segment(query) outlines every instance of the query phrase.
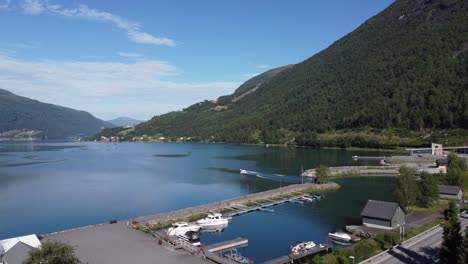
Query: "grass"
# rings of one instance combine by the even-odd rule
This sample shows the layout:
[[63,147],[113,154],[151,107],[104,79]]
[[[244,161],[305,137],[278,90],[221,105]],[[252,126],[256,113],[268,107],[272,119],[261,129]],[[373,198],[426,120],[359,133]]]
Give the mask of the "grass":
[[441,224],[444,220],[443,216],[438,218],[418,228],[408,229],[410,230],[406,231],[406,235],[407,239],[415,236],[437,225]]
[[413,206],[408,210],[412,213],[426,213],[431,214],[445,210],[448,206],[448,203],[441,203],[439,202],[428,208],[421,207],[415,206]]

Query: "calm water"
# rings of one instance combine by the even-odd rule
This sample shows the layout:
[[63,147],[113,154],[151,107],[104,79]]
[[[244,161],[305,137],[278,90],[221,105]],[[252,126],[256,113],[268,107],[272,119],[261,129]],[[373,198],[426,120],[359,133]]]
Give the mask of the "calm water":
[[[352,161],[352,155],[382,155],[386,153],[292,148],[272,148],[211,144],[127,143],[112,144],[100,143],[25,143],[19,144],[0,144],[0,239],[32,233],[40,234],[118,219],[126,219],[136,216],[157,213],[230,198],[278,187],[287,183],[238,174],[240,168],[270,174],[299,175],[302,166],[306,169],[322,164],[330,166],[372,164],[376,161]],[[318,203],[301,205],[284,205],[275,207],[275,213],[254,213],[234,218],[226,230],[219,234],[203,234],[202,240],[209,243],[237,237],[245,233],[251,244],[242,252],[257,262],[288,253],[290,245],[302,240],[324,241],[327,232],[342,227],[346,224],[359,222],[359,214],[367,199],[391,200],[392,180],[387,178],[355,178],[338,180],[344,186],[341,190],[328,193],[324,199]]]

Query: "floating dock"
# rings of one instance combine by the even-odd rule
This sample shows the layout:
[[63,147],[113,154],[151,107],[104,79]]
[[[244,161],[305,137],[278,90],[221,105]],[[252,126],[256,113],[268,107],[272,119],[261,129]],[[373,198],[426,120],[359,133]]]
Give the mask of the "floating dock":
[[295,194],[308,190],[312,190],[318,192],[326,190],[338,189],[340,186],[334,182],[330,182],[325,184],[316,184],[310,183],[298,184],[294,184],[279,188],[257,193],[252,194],[241,197],[203,205],[196,206],[175,211],[146,216],[138,217],[133,219],[144,225],[148,224],[150,225],[168,223],[182,219],[186,219],[194,215],[207,213],[208,212],[219,212],[226,209],[237,210],[241,214],[240,208],[235,208],[236,205],[248,203],[261,200],[272,200],[271,204],[265,205],[263,206],[269,206],[279,204],[282,202],[270,199],[281,196],[292,196]]
[[322,254],[328,251],[328,247],[326,245],[325,247],[315,246],[315,247],[306,251],[296,254],[291,254],[284,256],[279,257],[268,261],[264,262],[264,264],[274,264],[293,263],[294,261],[298,261],[302,262],[304,260],[308,260],[312,258],[316,255],[318,254]]
[[204,248],[209,252],[215,253],[232,249],[237,248],[245,247],[248,246],[248,239],[246,238],[240,237],[235,239],[221,242],[219,243],[208,245]]

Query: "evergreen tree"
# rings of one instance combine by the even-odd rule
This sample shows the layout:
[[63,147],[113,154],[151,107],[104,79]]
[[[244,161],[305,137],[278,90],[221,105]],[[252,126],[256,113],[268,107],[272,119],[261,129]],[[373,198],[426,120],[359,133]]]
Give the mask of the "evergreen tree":
[[438,181],[437,180],[437,176],[430,174],[426,172],[423,172],[420,176],[421,180],[418,185],[419,193],[418,201],[418,205],[426,208],[431,206],[439,197],[439,195],[437,185]]
[[399,204],[406,209],[410,206],[415,204],[417,197],[419,197],[419,189],[418,189],[415,177],[414,178],[415,171],[404,166],[399,169],[400,176],[398,177],[394,192],[396,197]]
[[443,240],[441,249],[440,254],[440,263],[445,264],[464,264],[463,251],[463,239],[460,233],[461,228],[459,219],[458,214],[458,210],[454,202],[449,202],[449,208],[445,210],[444,216],[445,220],[443,224]]
[[41,264],[45,263],[50,264],[80,264],[81,262],[74,254],[74,249],[72,246],[56,241],[48,241],[43,243],[39,248],[32,249],[29,253],[29,258],[22,264]]

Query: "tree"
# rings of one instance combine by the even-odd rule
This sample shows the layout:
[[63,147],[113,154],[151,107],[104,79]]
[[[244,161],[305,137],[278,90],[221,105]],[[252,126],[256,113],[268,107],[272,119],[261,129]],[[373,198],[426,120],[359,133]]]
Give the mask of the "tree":
[[426,208],[431,206],[439,197],[439,195],[437,185],[438,181],[436,176],[428,173],[427,172],[423,172],[420,176],[421,180],[418,185],[419,193],[418,201],[418,205]]
[[465,260],[465,264],[468,264],[468,225],[465,229],[465,234],[463,240],[464,256]]
[[80,264],[81,262],[74,254],[74,248],[68,244],[62,243],[58,241],[48,241],[43,243],[39,248],[33,249],[29,252],[29,256],[27,260],[22,264],[40,264],[44,263],[51,264]]
[[397,199],[400,205],[406,209],[410,206],[415,204],[417,197],[419,197],[419,189],[418,189],[415,177],[414,178],[415,171],[404,166],[399,169],[400,176],[397,179],[397,181],[394,192]]
[[441,250],[439,255],[440,259],[440,263],[445,264],[464,264],[463,253],[463,240],[460,231],[461,228],[458,214],[459,212],[454,202],[449,202],[449,208],[445,210],[444,215],[445,220],[443,224],[443,240]]
[[465,182],[467,182],[468,181],[468,177],[466,172],[466,168],[465,161],[457,155],[451,152],[448,156],[448,165],[446,179],[447,183],[451,185],[455,185],[464,186]]
[[319,166],[316,170],[316,178],[318,183],[321,184],[328,182],[330,175],[330,171],[329,167],[323,165],[319,165]]

